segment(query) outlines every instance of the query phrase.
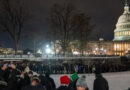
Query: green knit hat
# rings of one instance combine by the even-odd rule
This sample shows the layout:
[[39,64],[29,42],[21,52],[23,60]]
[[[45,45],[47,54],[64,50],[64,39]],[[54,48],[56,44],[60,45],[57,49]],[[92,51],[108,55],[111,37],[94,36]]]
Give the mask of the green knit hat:
[[71,75],[71,79],[73,82],[77,80],[79,77],[77,73],[75,73]]

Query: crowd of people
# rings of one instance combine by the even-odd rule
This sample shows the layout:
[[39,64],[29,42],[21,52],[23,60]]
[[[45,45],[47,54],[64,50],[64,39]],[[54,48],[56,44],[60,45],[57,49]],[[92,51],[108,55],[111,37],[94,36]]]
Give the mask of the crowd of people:
[[[82,75],[80,78],[77,73],[72,74],[70,77],[66,75],[61,76],[60,79],[60,84],[61,84],[57,89],[56,84],[56,83],[50,76],[49,72],[41,73],[42,74],[37,74],[35,71],[31,70],[30,70],[29,66],[25,63],[23,64],[11,62],[3,62],[5,63],[1,63],[0,68],[0,90],[89,90],[89,88],[87,84],[87,80],[85,75]],[[93,90],[109,90],[109,86],[107,80],[103,77],[101,73],[101,69],[98,67],[96,67],[95,72],[95,78],[93,86]]]
[[45,65],[40,62],[41,63],[37,62],[38,63],[33,62],[29,62],[28,65],[29,68],[34,71],[40,74],[48,72],[52,74],[71,74],[75,72],[82,74],[83,72],[83,74],[86,73],[92,73],[94,72],[96,67],[98,66],[96,65],[100,65],[100,68],[103,73],[110,72],[117,72],[130,70],[130,66],[120,65],[118,63],[118,65],[107,63],[99,64],[101,63],[96,63],[88,65],[78,64],[68,64],[70,63],[65,64],[59,63],[61,64],[47,64]]

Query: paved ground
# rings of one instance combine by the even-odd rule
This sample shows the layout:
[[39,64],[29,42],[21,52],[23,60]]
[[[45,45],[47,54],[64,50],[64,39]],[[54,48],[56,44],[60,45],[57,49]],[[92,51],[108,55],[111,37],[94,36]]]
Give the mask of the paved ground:
[[[128,72],[124,72],[110,73],[106,73],[102,75],[108,80],[109,86],[109,90],[127,90],[128,87],[130,87],[130,71]],[[87,78],[87,82],[89,83],[87,83],[90,90],[93,90],[93,82],[95,78],[94,74],[85,74]],[[59,80],[60,76],[63,76],[61,75],[52,75],[51,77],[53,78],[57,86],[57,88],[60,84]],[[78,75],[81,76],[81,75],[82,74]]]

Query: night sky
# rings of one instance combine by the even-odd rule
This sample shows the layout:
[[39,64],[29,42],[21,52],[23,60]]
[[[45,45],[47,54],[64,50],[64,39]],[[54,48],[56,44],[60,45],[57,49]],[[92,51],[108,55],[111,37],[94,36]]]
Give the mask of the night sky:
[[[49,24],[46,18],[49,16],[49,11],[53,4],[58,3],[64,4],[65,3],[71,3],[78,9],[84,12],[89,15],[92,19],[92,24],[94,24],[95,28],[94,27],[94,31],[102,29],[103,31],[103,38],[106,40],[112,40],[113,38],[113,32],[115,28],[115,24],[117,23],[118,18],[123,12],[124,7],[125,3],[125,0],[24,0],[30,5],[30,9],[34,12],[32,13],[33,17],[26,25],[24,29],[27,31],[28,30],[37,30],[37,32],[39,32],[43,33],[43,36],[50,28]],[[7,33],[4,33],[0,32],[0,45],[4,45],[3,46],[12,48],[13,46],[13,41],[12,41]],[[21,42],[20,43],[20,49],[24,49],[30,47],[32,47],[32,41],[28,39],[22,38]],[[95,33],[92,33],[91,37],[89,38],[92,40],[97,40]]]

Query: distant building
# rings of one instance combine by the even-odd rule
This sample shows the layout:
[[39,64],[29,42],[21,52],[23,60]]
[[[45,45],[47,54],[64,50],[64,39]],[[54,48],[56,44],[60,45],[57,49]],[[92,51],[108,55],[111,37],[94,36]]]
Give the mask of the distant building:
[[126,1],[123,14],[120,16],[116,25],[116,29],[114,31],[114,40],[113,38],[114,44],[114,53],[115,55],[119,55],[123,56],[127,54],[130,49],[130,14],[129,9],[128,2]]
[[127,1],[124,8],[124,13],[120,16],[116,25],[116,29],[114,31],[114,37],[113,41],[125,41],[130,40],[130,16],[129,7],[127,3]]
[[[15,50],[12,48],[8,48],[0,47],[0,54],[6,55],[7,54],[15,54]],[[22,50],[18,50],[17,53],[19,54],[23,54],[23,51]]]

